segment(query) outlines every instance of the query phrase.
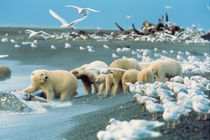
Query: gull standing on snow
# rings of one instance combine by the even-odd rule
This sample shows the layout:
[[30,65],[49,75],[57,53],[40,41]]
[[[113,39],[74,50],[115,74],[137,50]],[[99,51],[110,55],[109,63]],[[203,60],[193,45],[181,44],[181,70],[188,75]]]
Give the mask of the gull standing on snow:
[[150,100],[149,99],[146,103],[146,110],[151,113],[153,113],[152,118],[152,120],[156,120],[157,118],[157,114],[156,113],[165,111],[164,110],[163,105],[162,104],[154,103]]
[[179,117],[180,116],[176,113],[172,111],[171,112],[168,108],[166,109],[165,109],[162,115],[164,121],[165,120],[167,123],[167,128],[170,128],[170,122],[172,122],[172,125],[174,129],[175,127],[175,122],[178,121]]
[[73,29],[74,25],[83,20],[88,17],[86,16],[85,16],[76,20],[71,22],[72,23],[67,23],[67,21],[54,12],[50,9],[49,12],[52,16],[61,22],[63,24],[59,27],[64,28],[66,28],[70,26],[71,26]]
[[79,14],[81,14],[81,13],[85,15],[83,16],[87,16],[89,12],[89,11],[96,12],[101,12],[90,8],[82,8],[72,5],[67,5],[64,7],[72,7],[77,9]]

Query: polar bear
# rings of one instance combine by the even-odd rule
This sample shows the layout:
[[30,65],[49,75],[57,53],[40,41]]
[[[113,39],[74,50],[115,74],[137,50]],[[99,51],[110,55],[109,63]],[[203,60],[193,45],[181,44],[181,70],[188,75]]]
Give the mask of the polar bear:
[[152,83],[156,80],[154,80],[154,76],[151,70],[149,70],[146,68],[144,69],[143,69],[139,72],[137,76],[137,81],[139,82]]
[[168,79],[169,77],[169,79],[176,76],[182,76],[182,69],[181,64],[177,61],[170,58],[168,58],[164,60],[158,60],[151,63],[147,68],[150,72],[151,71],[155,78],[155,80],[159,81],[160,82],[165,82],[167,77]]
[[73,70],[75,71],[71,71],[73,72],[71,73],[75,75],[77,79],[81,79],[82,81],[83,87],[84,85],[84,89],[86,93],[87,94],[91,94],[91,92],[94,94],[96,94],[98,90],[97,83],[96,85],[95,81],[97,77],[97,74],[95,73],[91,70]]
[[129,82],[133,84],[135,84],[137,81],[137,76],[139,72],[140,71],[133,69],[129,69],[131,70],[128,70],[123,74],[122,79],[122,84],[124,94],[125,93],[129,93],[130,91],[129,90],[129,86],[125,83]]
[[10,78],[11,76],[11,70],[6,66],[0,65],[0,81],[2,81]]
[[96,79],[95,82],[98,86],[98,94],[100,95],[105,94],[105,88],[106,76],[108,75],[104,74],[99,74]]
[[[108,74],[106,77],[106,91],[105,95],[108,95],[111,91],[113,88],[112,94],[116,95],[118,92],[119,94],[122,89],[122,77],[125,71],[117,70],[113,70],[113,73]],[[122,59],[118,59],[114,61],[110,64],[109,68],[120,68],[126,70],[132,69],[141,70],[141,67],[140,66],[134,58],[130,58],[126,59],[124,58],[120,58]]]
[[[85,64],[79,67],[74,69],[71,71],[73,75],[74,74],[77,78],[77,79],[81,79],[84,89],[86,94],[90,95],[92,91],[92,89],[93,87],[93,93],[97,93],[97,90],[98,88],[94,82],[95,81],[97,76],[99,75],[100,71],[101,70],[97,68],[108,68],[108,66],[105,62],[97,60],[95,61],[94,61],[88,64]],[[91,86],[92,84],[92,87]]]
[[61,99],[59,100],[67,100],[69,97],[74,96],[78,93],[76,91],[78,87],[78,82],[75,76],[69,72],[64,70],[56,70],[52,71],[44,70],[36,70],[31,73],[31,84],[28,88],[24,89],[25,94],[26,93],[30,93],[38,91],[40,88],[45,93],[48,101],[50,101],[54,99],[56,97]]
[[150,65],[151,65],[152,62],[139,62],[140,65],[142,69],[144,69],[148,67]]

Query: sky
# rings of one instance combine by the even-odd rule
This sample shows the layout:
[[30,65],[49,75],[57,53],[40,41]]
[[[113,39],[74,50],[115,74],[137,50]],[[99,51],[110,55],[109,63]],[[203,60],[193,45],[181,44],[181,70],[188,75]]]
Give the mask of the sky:
[[[124,28],[128,30],[133,22],[137,28],[141,28],[143,21],[147,21],[151,23],[157,24],[159,18],[167,12],[169,16],[169,21],[176,23],[176,25],[186,28],[191,26],[193,24],[200,24],[198,25],[206,30],[206,31],[210,29],[210,0],[0,0],[0,26],[10,26],[33,27],[44,27],[55,28],[60,26],[61,24],[58,20],[52,17],[49,13],[49,9],[51,9],[68,22],[75,20],[82,17],[84,15],[79,15],[75,8],[63,7],[66,5],[75,5],[79,7],[86,7],[101,11],[102,12],[97,13],[91,12],[86,19],[79,23],[75,25],[76,28],[83,29],[94,29],[98,28],[105,29],[118,29],[114,23],[116,22]],[[172,8],[168,9],[164,6],[172,6]],[[131,17],[130,19],[125,18],[127,15]]]

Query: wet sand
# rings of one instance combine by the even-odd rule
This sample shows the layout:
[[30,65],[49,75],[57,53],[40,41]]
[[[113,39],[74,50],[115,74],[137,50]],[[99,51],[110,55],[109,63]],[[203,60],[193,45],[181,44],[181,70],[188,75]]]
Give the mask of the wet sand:
[[[15,88],[22,88],[30,83],[30,79],[29,78],[30,74],[33,69],[44,68],[51,70],[58,69],[70,70],[83,64],[96,60],[101,60],[109,64],[115,59],[111,57],[111,53],[115,52],[116,48],[128,46],[133,50],[138,49],[148,49],[152,50],[158,47],[158,51],[161,55],[162,50],[170,51],[172,49],[176,53],[172,54],[169,53],[164,55],[175,58],[178,51],[184,52],[189,51],[193,56],[202,57],[204,52],[209,54],[210,50],[210,45],[176,43],[176,44],[164,42],[160,43],[152,43],[137,41],[113,41],[99,42],[91,40],[77,41],[56,40],[38,40],[38,48],[33,49],[29,46],[23,46],[20,48],[14,48],[14,44],[10,43],[0,43],[0,55],[7,54],[10,56],[8,57],[0,59],[5,65],[9,64],[12,68],[12,77],[16,77],[16,69],[20,77],[12,81],[4,84],[13,84],[22,82],[24,86],[20,85]],[[104,129],[108,125],[108,121],[113,118],[123,121],[123,120],[140,119],[146,119],[151,120],[152,116],[149,112],[141,112],[141,105],[138,105],[134,99],[132,94],[126,95],[121,95],[114,97],[105,97],[93,95],[85,97],[83,88],[80,84],[79,91],[81,96],[70,99],[75,105],[95,105],[100,107],[100,110],[95,111],[76,116],[71,121],[77,124],[67,132],[63,133],[62,138],[74,140],[92,140],[97,139],[96,136],[97,132]],[[155,139],[195,139],[193,140],[202,139],[206,140],[210,139],[210,120],[208,115],[208,120],[204,121],[196,121],[197,114],[193,112],[189,114],[191,116],[181,118],[181,124],[174,129],[169,129],[162,127],[158,129],[162,132],[163,136]],[[26,28],[0,28],[1,34],[8,33],[10,38],[16,39],[19,45],[23,41],[28,41],[27,36],[23,33]],[[88,45],[94,46],[95,53],[91,53],[86,51],[79,51],[80,46],[86,47]],[[48,33],[60,33],[65,30],[47,29]],[[64,49],[64,43],[66,42],[70,43],[73,47],[70,49]],[[120,57],[124,56],[128,57],[132,57],[131,53],[125,53],[123,54],[119,54]],[[19,64],[14,66],[9,62],[14,60],[21,64]],[[57,50],[51,50],[50,47],[52,44],[56,46]],[[110,49],[103,49],[103,44],[109,45]],[[160,113],[157,120],[163,121]],[[25,70],[26,66],[30,67],[26,70]],[[13,86],[11,85],[7,87],[9,88]],[[31,38],[30,41],[34,41]],[[210,77],[208,74],[206,77]]]
[[[95,104],[107,106],[105,108],[97,111],[85,114],[80,115],[73,118],[74,121],[79,122],[79,125],[74,126],[74,128],[67,133],[62,136],[64,138],[74,140],[79,140],[77,139],[86,140],[97,140],[96,134],[101,130],[104,130],[108,123],[111,118],[114,118],[121,121],[129,121],[133,119],[137,119],[152,120],[152,114],[147,112],[141,112],[142,106],[138,104],[136,100],[134,99],[132,94],[128,95],[124,95],[113,97],[102,98],[97,96],[85,97],[77,99],[71,101],[79,101],[84,104]],[[166,126],[156,129],[154,129],[161,132],[163,136],[156,138],[151,138],[149,139],[166,140],[180,140],[184,139],[189,140],[210,140],[210,114],[207,120],[203,121],[204,120],[196,120],[198,114],[192,111],[189,116],[185,116],[181,117],[181,124],[177,125],[175,129],[167,129]],[[156,120],[163,121],[161,112]]]

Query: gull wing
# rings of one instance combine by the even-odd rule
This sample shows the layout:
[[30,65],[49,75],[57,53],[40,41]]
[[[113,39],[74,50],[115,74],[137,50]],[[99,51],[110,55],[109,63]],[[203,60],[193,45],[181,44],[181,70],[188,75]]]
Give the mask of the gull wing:
[[73,5],[67,5],[64,7],[72,7],[77,9],[78,10],[82,9],[78,7]]
[[58,20],[63,24],[69,24],[65,21],[67,20],[65,20],[58,15],[50,9],[49,8],[49,13],[55,18]]
[[84,8],[82,9],[94,12],[100,12],[100,11],[89,8]]
[[72,26],[85,19],[86,18],[88,17],[86,16],[83,17],[71,22],[71,23],[68,24],[71,26]]
[[28,30],[24,30],[26,31],[24,32],[35,33],[35,31],[27,29]]
[[117,70],[126,72],[127,70],[119,68],[108,68],[111,70]]
[[39,33],[46,34],[47,35],[51,35],[43,31],[39,31]]

